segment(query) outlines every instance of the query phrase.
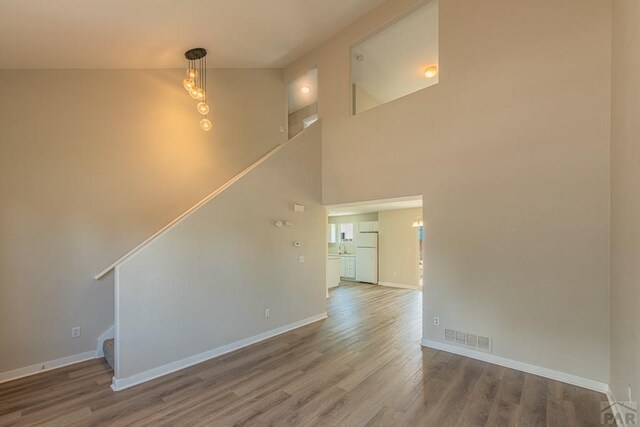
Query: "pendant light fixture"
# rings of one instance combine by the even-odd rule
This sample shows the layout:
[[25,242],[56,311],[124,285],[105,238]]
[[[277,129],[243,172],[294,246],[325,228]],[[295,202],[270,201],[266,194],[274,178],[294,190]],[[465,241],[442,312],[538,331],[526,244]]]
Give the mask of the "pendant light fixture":
[[192,99],[199,101],[196,107],[197,111],[205,117],[200,120],[200,126],[202,130],[207,131],[212,130],[212,124],[207,116],[209,112],[209,107],[207,103],[206,76],[206,59],[207,51],[203,48],[193,48],[184,53],[188,62],[187,75],[183,82],[183,86]]

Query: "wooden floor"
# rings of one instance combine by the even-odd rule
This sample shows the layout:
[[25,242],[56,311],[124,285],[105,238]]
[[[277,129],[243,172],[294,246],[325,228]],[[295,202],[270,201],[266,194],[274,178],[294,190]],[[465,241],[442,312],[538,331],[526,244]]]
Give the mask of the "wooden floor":
[[420,347],[421,323],[421,293],[409,290],[350,284],[332,291],[329,301],[329,318],[252,346],[118,393],[110,390],[111,371],[102,360],[89,361],[0,385],[0,425],[227,425],[428,426],[550,426],[599,425],[600,402],[605,396],[595,392],[448,353]]

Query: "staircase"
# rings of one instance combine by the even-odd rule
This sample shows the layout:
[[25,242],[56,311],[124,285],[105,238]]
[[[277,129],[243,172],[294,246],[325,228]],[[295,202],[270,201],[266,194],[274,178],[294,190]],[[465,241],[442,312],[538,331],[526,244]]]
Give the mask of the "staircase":
[[103,342],[103,349],[105,361],[115,370],[114,356],[115,350],[115,341],[112,337],[112,339],[108,339]]

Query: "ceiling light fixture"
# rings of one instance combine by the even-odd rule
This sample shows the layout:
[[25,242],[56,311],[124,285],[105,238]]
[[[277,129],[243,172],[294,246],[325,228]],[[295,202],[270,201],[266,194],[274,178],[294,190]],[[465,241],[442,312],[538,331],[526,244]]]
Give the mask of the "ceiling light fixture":
[[309,86],[303,86],[301,89],[302,93],[304,94],[308,94],[312,91],[311,90]]
[[425,77],[430,78],[432,78],[436,76],[438,72],[438,70],[437,66],[433,65],[435,66],[431,66],[425,69]]
[[209,107],[207,103],[206,76],[206,59],[207,51],[203,48],[194,48],[185,52],[185,57],[188,61],[187,76],[183,81],[183,86],[188,92],[190,97],[199,101],[196,107],[198,112],[206,117],[200,120],[201,130],[208,131],[212,129],[212,123],[207,117],[209,111]]

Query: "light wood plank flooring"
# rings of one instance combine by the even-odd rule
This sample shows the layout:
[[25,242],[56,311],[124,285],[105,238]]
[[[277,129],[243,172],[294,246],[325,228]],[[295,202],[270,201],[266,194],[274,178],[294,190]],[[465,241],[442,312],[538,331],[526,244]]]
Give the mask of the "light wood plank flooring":
[[368,285],[345,284],[330,293],[329,318],[252,346],[118,393],[109,389],[112,373],[102,359],[82,363],[0,385],[0,425],[200,425],[401,426],[576,426],[599,425],[599,405],[605,396],[595,392],[448,353],[420,347],[421,323],[421,292]]

